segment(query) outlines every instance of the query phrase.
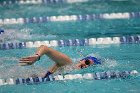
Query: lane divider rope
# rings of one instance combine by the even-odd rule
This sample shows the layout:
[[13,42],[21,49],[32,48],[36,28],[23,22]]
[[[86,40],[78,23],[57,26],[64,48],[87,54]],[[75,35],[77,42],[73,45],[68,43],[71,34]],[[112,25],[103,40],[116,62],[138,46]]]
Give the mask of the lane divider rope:
[[[6,0],[5,1],[0,2],[0,5],[2,5],[2,6],[11,5],[11,4],[19,4],[19,5],[25,5],[25,4],[58,4],[58,3],[68,3],[68,4],[72,4],[72,3],[93,2],[93,1],[106,1],[106,0],[92,0],[92,1],[91,0],[7,0],[7,1]],[[115,0],[108,0],[108,1],[115,1]],[[119,0],[119,1],[123,1],[123,0]],[[117,1],[117,0],[116,1]],[[126,1],[126,0],[125,1]],[[127,1],[128,1],[128,0]]]
[[36,77],[22,78],[12,79],[14,78],[4,79],[0,79],[0,83],[1,87],[3,85],[11,85],[26,84],[35,84],[44,83],[50,81],[59,81],[57,80],[61,81],[59,80],[63,81],[67,80],[82,79],[97,80],[107,79],[122,78],[123,78],[123,79],[128,77],[130,76],[134,76],[138,75],[138,71],[134,70],[130,71],[113,71],[99,72],[93,73],[79,74],[75,74],[59,75],[55,75],[57,76],[50,75],[44,78],[42,77]]
[[68,15],[60,16],[62,15],[58,16],[52,16],[48,17],[50,16],[43,17],[39,17],[25,18],[16,18],[18,19],[14,18],[10,18],[0,19],[0,25],[16,24],[20,24],[31,23],[36,23],[51,22],[58,22],[73,21],[80,21],[84,20],[82,21],[86,20],[84,21],[89,20],[104,19],[126,19],[135,18],[139,18],[140,16],[140,12],[127,12],[123,13],[109,13],[97,14],[93,14],[77,15]]
[[5,5],[17,4],[21,5],[30,4],[51,4],[64,3],[71,3],[69,4],[74,3],[87,2],[90,0],[12,0],[14,1],[10,0],[12,1],[4,1],[0,3],[0,5],[7,6]]
[[139,44],[140,42],[140,36],[138,35],[134,35],[136,36],[127,36],[117,37],[113,37],[97,38],[81,39],[73,39],[63,40],[59,40],[43,41],[37,41],[31,42],[33,41],[25,42],[18,42],[4,43],[0,43],[0,48],[1,50],[10,49],[15,49],[30,48],[39,47],[41,45],[46,45],[50,47],[54,47],[61,46],[59,47],[72,46],[91,46],[101,44],[125,44],[130,43],[128,44],[135,43]]

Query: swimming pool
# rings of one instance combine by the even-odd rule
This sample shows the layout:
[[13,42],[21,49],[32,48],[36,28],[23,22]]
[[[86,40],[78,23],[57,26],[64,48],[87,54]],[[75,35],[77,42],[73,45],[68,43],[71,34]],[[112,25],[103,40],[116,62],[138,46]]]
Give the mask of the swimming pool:
[[[37,45],[45,44],[70,56],[74,60],[79,60],[82,56],[90,55],[94,55],[105,59],[104,64],[96,66],[92,66],[88,68],[76,71],[72,71],[69,73],[78,73],[82,74],[87,73],[92,73],[106,71],[112,71],[117,70],[121,71],[134,70],[140,71],[139,65],[140,46],[139,44],[140,42],[139,32],[140,28],[139,9],[140,11],[139,1],[129,1],[125,0],[121,1],[105,0],[84,0],[85,2],[70,3],[69,4],[70,0],[63,2],[61,2],[65,0],[42,0],[51,3],[43,4],[5,4],[0,6],[0,28],[4,30],[0,35],[0,78],[6,78],[22,77],[30,75],[33,73],[36,74],[43,72],[46,72],[47,68],[51,66],[53,62],[45,56],[42,57],[40,61],[35,63],[35,65],[23,67],[17,65],[19,58],[33,54],[36,49]],[[0,86],[0,93],[22,93],[24,92],[29,93],[49,93],[53,92],[62,93],[86,93],[84,92],[93,93],[91,92],[100,93],[118,93],[122,92],[129,93],[140,93],[139,85],[140,77],[138,76],[123,79],[95,80],[87,80],[81,79],[61,81],[52,81],[45,83],[28,85],[24,84],[18,85],[8,85]],[[18,21],[17,22],[18,18],[23,18]],[[56,1],[62,1],[57,3]]]

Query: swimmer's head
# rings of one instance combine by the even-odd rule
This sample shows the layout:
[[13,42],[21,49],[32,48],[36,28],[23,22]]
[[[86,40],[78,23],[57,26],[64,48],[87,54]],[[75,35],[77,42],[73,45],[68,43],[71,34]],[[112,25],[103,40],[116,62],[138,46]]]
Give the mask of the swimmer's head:
[[81,59],[84,60],[90,60],[94,63],[92,64],[101,64],[101,60],[95,57],[89,56],[88,57]]
[[101,60],[95,57],[89,56],[85,58],[84,58],[81,60],[80,61],[77,65],[79,68],[85,68],[91,65],[94,65],[101,64]]

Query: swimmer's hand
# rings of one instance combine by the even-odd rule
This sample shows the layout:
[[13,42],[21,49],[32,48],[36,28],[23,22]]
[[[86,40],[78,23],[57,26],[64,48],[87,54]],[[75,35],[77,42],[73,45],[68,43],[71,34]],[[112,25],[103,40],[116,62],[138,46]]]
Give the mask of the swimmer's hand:
[[31,65],[40,59],[40,56],[36,55],[33,55],[33,56],[22,58],[19,60],[20,65],[19,63],[19,65],[23,66],[27,65]]

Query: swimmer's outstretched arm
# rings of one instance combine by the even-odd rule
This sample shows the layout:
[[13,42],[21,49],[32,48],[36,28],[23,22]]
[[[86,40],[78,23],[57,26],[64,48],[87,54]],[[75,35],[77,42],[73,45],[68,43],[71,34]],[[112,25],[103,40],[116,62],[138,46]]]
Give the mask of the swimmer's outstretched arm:
[[66,55],[53,49],[48,47],[44,45],[42,45],[37,49],[37,53],[36,51],[35,55],[28,57],[27,57],[20,59],[20,63],[24,63],[28,65],[30,65],[34,63],[38,60],[39,60],[40,57],[45,54],[56,63],[55,64],[50,70],[52,70],[52,71],[61,66],[68,65],[66,64],[71,64],[72,62],[72,60]]

